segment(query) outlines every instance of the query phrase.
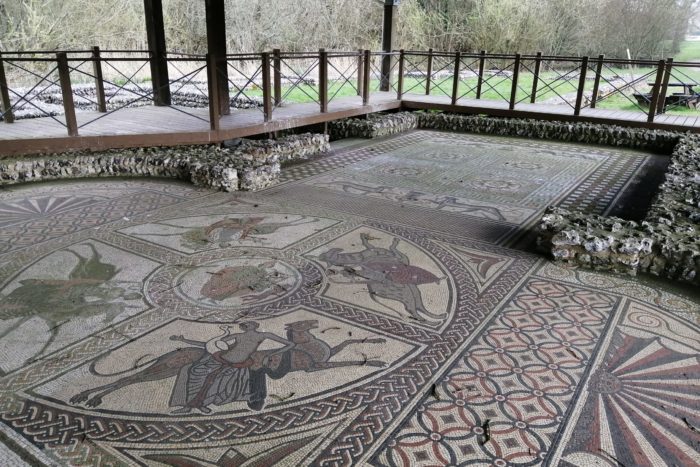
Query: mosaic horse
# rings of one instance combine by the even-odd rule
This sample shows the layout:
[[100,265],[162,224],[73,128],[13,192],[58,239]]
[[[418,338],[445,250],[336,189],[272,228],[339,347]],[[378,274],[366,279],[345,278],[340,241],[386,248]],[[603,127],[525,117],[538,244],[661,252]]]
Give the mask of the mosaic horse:
[[[275,354],[275,350],[254,351],[250,356],[250,368],[253,373],[250,382],[250,392],[260,395],[259,403],[249,403],[249,407],[255,410],[260,410],[266,394],[266,377],[281,379],[289,373],[302,371],[309,372],[352,366],[365,365],[375,367],[381,367],[385,365],[383,361],[371,359],[348,361],[331,361],[329,360],[348,346],[356,344],[376,344],[385,342],[383,338],[361,339],[348,339],[333,347],[314,335],[310,330],[318,328],[318,320],[306,320],[286,324],[287,339],[294,344],[291,349],[281,354]],[[163,380],[178,376],[184,368],[200,360],[208,351],[205,344],[185,339],[181,336],[171,336],[171,340],[187,342],[193,346],[171,351],[142,364],[137,363],[134,368],[111,374],[101,374],[94,369],[97,361],[93,361],[89,368],[91,374],[102,377],[111,377],[130,374],[108,384],[83,391],[71,398],[70,402],[74,404],[83,403],[89,407],[96,407],[102,404],[104,397],[113,392],[131,385]]]

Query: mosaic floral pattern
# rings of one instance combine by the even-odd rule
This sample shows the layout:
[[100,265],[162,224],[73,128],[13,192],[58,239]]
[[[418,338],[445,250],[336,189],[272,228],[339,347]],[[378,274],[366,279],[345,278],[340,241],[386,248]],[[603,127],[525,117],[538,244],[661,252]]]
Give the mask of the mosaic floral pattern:
[[147,466],[368,465],[655,465],[696,463],[700,336],[697,302],[635,281],[557,267],[527,252],[508,247],[531,223],[545,203],[552,201],[605,209],[597,195],[589,199],[579,193],[598,193],[613,198],[651,157],[592,148],[429,132],[414,132],[394,138],[349,147],[328,158],[288,168],[282,185],[254,194],[211,193],[176,183],[124,181],[41,184],[0,192],[0,303],[0,457],[13,465],[143,465]]

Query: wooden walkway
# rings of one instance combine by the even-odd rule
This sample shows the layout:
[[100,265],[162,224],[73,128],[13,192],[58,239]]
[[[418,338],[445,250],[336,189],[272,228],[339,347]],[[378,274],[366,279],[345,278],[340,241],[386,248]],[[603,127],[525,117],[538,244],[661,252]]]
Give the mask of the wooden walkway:
[[645,113],[602,109],[583,109],[578,117],[569,105],[517,104],[514,110],[509,110],[507,102],[469,99],[461,99],[453,106],[449,97],[407,94],[399,101],[395,93],[377,92],[371,94],[368,105],[364,106],[360,97],[337,98],[328,103],[328,112],[321,113],[318,104],[289,104],[274,109],[271,121],[265,123],[260,109],[232,110],[230,115],[221,117],[219,132],[210,130],[208,109],[147,106],[120,110],[107,115],[94,112],[80,112],[76,114],[79,127],[79,137],[68,137],[64,126],[49,117],[19,120],[11,124],[0,123],[0,155],[9,155],[58,152],[77,149],[101,150],[110,148],[209,143],[327,122],[333,120],[394,109],[430,109],[454,112],[552,120],[582,121],[661,129],[700,132],[700,118],[692,116],[658,115],[653,123],[648,123]]
[[256,108],[239,110],[231,108],[231,114],[220,117],[220,131],[210,131],[208,108],[162,107],[150,106],[122,109],[110,114],[101,114],[97,112],[82,112],[76,113],[80,136],[69,138],[65,127],[50,117],[18,120],[11,124],[0,123],[0,155],[12,155],[45,152],[57,152],[76,149],[98,150],[111,148],[211,143],[236,138],[268,133],[281,130],[322,123],[333,120],[400,108],[400,103],[395,93],[379,92],[371,94],[371,103],[364,107],[360,96],[338,98],[329,102],[327,112],[321,114],[318,103],[289,104],[274,108],[271,121],[265,123],[262,111]]

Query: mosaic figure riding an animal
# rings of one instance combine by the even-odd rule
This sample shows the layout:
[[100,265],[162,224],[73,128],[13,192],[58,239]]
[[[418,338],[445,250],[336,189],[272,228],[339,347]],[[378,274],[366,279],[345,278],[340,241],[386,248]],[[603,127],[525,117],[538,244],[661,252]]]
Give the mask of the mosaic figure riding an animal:
[[366,233],[361,233],[360,237],[365,250],[358,252],[345,252],[340,248],[333,248],[319,255],[319,259],[332,267],[340,268],[332,271],[342,276],[352,279],[357,283],[362,283],[366,285],[370,298],[377,303],[384,306],[377,298],[393,300],[401,303],[411,319],[419,321],[438,320],[444,318],[445,313],[441,314],[432,313],[425,307],[422,295],[418,286],[423,284],[438,283],[445,278],[439,278],[429,271],[420,267],[410,265],[410,260],[405,254],[398,250],[399,238],[394,238],[391,245],[388,249],[375,246],[369,242],[374,239]]
[[[272,333],[258,331],[259,323],[252,321],[238,324],[243,332],[231,334],[229,326],[221,326],[225,333],[208,341],[200,341],[188,339],[181,335],[173,335],[169,339],[189,344],[185,348],[174,350],[124,371],[111,374],[101,374],[96,369],[97,359],[91,363],[89,370],[93,375],[105,377],[125,376],[111,383],[83,391],[69,399],[74,404],[83,403],[89,407],[96,407],[102,404],[105,397],[113,392],[131,385],[176,378],[169,403],[169,407],[178,407],[173,414],[184,414],[196,409],[204,413],[211,413],[211,405],[223,405],[243,400],[251,410],[262,410],[267,397],[267,378],[280,379],[293,372],[311,372],[360,365],[379,367],[386,365],[383,361],[372,359],[345,361],[329,361],[348,346],[358,344],[377,344],[386,342],[381,338],[359,339],[348,339],[333,347],[313,334],[312,330],[318,328],[318,320],[303,320],[284,325],[287,331],[286,340]],[[283,345],[278,349],[258,350],[261,343],[268,339]]]
[[135,300],[143,297],[139,292],[131,292],[112,281],[119,271],[116,266],[103,261],[102,257],[93,244],[87,242],[84,246],[91,250],[91,255],[86,257],[70,249],[61,250],[76,257],[78,261],[69,274],[67,279],[23,279],[19,281],[20,285],[4,297],[0,296],[0,320],[19,319],[0,333],[0,339],[10,334],[35,317],[42,319],[49,330],[49,337],[34,357],[42,355],[54,341],[62,325],[72,320],[83,319],[103,315],[103,323],[110,323],[128,307],[122,300]]

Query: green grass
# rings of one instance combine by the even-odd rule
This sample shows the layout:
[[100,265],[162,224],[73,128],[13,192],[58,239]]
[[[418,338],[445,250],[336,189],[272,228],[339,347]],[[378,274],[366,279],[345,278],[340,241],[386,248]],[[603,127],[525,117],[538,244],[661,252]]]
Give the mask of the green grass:
[[685,41],[681,43],[679,53],[675,54],[674,61],[685,62],[700,62],[700,41]]

